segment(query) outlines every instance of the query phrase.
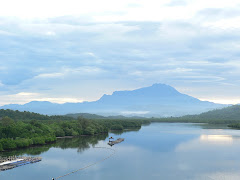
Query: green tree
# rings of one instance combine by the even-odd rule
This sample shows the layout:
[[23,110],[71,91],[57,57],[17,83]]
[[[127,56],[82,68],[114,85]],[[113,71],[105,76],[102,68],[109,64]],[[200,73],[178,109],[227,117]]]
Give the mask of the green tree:
[[59,128],[58,127],[55,131],[56,138],[57,137],[61,137],[65,136],[65,133],[63,129]]
[[17,146],[14,140],[12,139],[8,139],[10,138],[6,139],[1,139],[0,143],[2,144],[2,148],[5,150],[15,149]]
[[78,123],[80,123],[83,129],[85,129],[89,126],[90,122],[90,120],[85,118],[81,116],[79,117],[78,118]]
[[6,127],[14,124],[14,120],[10,118],[7,116],[4,117],[0,120],[2,121],[0,121],[3,127]]
[[111,126],[111,130],[123,130],[123,126],[118,124],[116,125]]
[[0,145],[0,151],[3,151],[3,148],[1,142]]
[[89,126],[90,127],[88,127],[84,130],[84,134],[87,135],[94,135],[94,129],[93,128]]

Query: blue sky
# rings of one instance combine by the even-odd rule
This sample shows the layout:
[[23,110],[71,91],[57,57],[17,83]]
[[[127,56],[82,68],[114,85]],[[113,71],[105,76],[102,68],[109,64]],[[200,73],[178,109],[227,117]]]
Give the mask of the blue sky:
[[112,0],[104,0],[100,1],[94,0],[85,1],[81,0],[37,0],[10,0],[6,1],[0,0],[0,105],[12,103],[18,103],[22,104],[34,100],[45,100],[58,103],[71,102],[91,101],[96,100],[104,94],[110,94],[116,90],[130,90],[158,83],[165,83],[175,87],[179,91],[201,99],[221,103],[240,103],[240,63],[239,59],[240,53],[240,2],[236,0],[125,0],[118,1]]

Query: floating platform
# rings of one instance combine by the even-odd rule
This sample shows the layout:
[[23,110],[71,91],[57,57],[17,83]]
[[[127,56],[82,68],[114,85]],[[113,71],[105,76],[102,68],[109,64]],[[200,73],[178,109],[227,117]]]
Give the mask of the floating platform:
[[42,158],[40,157],[10,157],[8,158],[0,158],[0,171],[3,171],[15,168],[21,166],[29,164],[38,162],[42,160]]
[[108,142],[108,145],[112,146],[116,144],[120,143],[124,141],[124,138],[119,138],[115,141],[112,141]]

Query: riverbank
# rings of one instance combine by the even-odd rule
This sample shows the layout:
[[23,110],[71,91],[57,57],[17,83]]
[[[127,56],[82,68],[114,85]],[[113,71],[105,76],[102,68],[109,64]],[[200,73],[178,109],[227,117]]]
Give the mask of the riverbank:
[[15,122],[8,118],[3,118],[1,121],[7,120],[12,123],[5,124],[0,123],[0,133],[1,137],[0,142],[0,151],[6,151],[39,145],[42,145],[56,141],[56,139],[65,138],[69,138],[81,136],[90,136],[109,133],[111,130],[115,130],[122,129],[120,130],[131,129],[140,129],[142,125],[150,123],[150,121],[142,120],[109,120],[111,119],[103,120],[92,120],[81,118],[77,120],[69,121],[29,121],[21,121]]

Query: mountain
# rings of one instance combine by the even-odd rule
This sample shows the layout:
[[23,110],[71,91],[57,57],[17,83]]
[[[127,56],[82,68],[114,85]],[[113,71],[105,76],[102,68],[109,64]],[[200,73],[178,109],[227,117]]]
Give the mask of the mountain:
[[11,104],[0,107],[2,109],[10,109],[22,111],[28,111],[51,115],[56,114],[61,115],[65,114],[80,113],[90,113],[107,116],[115,115],[134,116],[140,116],[149,117],[154,116],[159,117],[176,116],[180,116],[190,114],[197,114],[211,110],[219,108],[226,107],[226,105],[216,104],[211,102],[205,101],[201,101],[198,99],[179,92],[174,88],[168,85],[162,84],[154,84],[154,85],[130,91],[116,91],[111,95],[103,95],[99,100],[91,102],[58,104],[49,102],[45,102],[33,101],[29,103],[22,105],[15,104]]

